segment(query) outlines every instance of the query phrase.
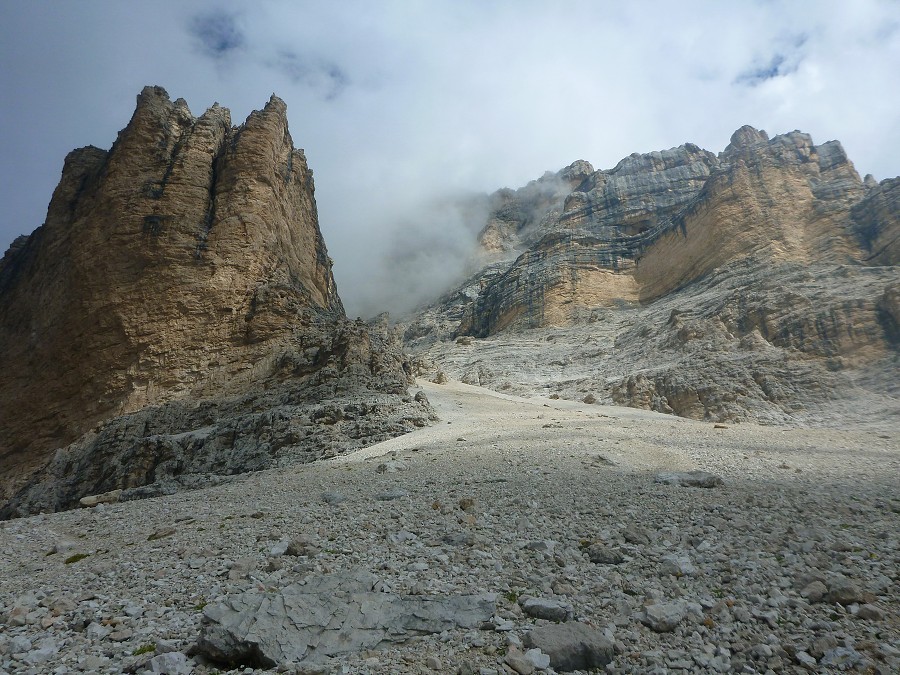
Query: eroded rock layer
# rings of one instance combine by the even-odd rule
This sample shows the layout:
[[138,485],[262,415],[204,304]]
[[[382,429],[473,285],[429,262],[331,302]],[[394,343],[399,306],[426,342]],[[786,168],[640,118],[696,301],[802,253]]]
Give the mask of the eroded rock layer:
[[[70,457],[37,481],[46,484],[58,470],[79,484],[41,507],[68,506],[79,490],[129,488],[155,477],[135,469],[168,434],[193,433],[201,427],[231,428],[219,420],[242,400],[241,413],[258,413],[280,401],[278,392],[289,390],[291,402],[309,404],[336,397],[378,395],[399,419],[407,378],[398,346],[366,327],[348,323],[331,273],[331,263],[318,225],[312,176],[302,151],[293,148],[284,102],[274,96],[240,126],[232,127],[229,111],[217,104],[195,118],[182,99],[172,102],[161,87],[146,87],[138,97],[135,114],[109,151],[88,147],[69,153],[44,224],[27,238],[18,238],[0,263],[0,463],[5,471],[0,496],[6,498],[63,446]],[[173,470],[177,475],[199,465],[219,466],[216,458],[197,463],[186,449],[184,460]],[[232,451],[240,434],[205,445],[210,453]],[[97,463],[122,467],[101,476]],[[230,473],[242,469],[238,459],[222,469]],[[126,450],[132,457],[124,464],[113,457]],[[276,450],[261,448],[257,438],[257,453],[270,456]]]
[[[878,397],[896,395],[898,315],[898,180],[862,180],[836,140],[816,146],[808,135],[797,131],[771,138],[750,126],[740,128],[719,156],[692,145],[626,158],[610,171],[596,171],[583,160],[516,191],[502,190],[490,198],[499,206],[490,214],[479,238],[484,266],[465,283],[413,317],[405,332],[407,343],[423,356],[424,368],[440,368],[464,381],[519,391],[548,391],[702,418],[783,420],[860,392],[858,384]],[[461,342],[448,350],[445,342],[460,336]],[[507,346],[497,352],[484,339]],[[553,339],[554,345],[524,345]]]

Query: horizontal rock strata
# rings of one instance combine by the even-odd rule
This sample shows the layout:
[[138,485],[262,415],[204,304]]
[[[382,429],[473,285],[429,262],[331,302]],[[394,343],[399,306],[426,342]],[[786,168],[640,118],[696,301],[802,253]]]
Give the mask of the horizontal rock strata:
[[406,343],[420,355],[420,371],[520,393],[535,391],[641,407],[685,416],[721,420],[789,420],[827,407],[831,401],[859,395],[893,396],[898,338],[896,288],[900,282],[897,264],[898,180],[861,180],[837,141],[816,145],[808,135],[797,131],[769,138],[765,133],[746,126],[735,132],[728,147],[718,156],[690,144],[669,150],[627,157],[609,171],[596,171],[583,160],[517,190],[502,190],[490,198],[496,205],[479,236],[485,265],[462,284],[407,320]]

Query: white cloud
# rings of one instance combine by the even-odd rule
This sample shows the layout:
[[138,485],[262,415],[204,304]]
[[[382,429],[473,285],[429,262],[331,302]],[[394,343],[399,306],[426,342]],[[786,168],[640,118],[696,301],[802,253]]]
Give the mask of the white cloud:
[[[900,64],[900,7],[896,2],[867,0],[806,3],[640,2],[621,3],[508,1],[352,2],[331,3],[272,1],[257,3],[219,2],[165,3],[19,3],[6,6],[0,34],[4,98],[0,108],[0,201],[4,206],[0,247],[40,224],[67,150],[91,143],[107,148],[130,117],[136,95],[144,84],[163,84],[173,97],[185,97],[197,115],[215,100],[230,108],[237,123],[275,92],[287,101],[294,143],[304,148],[315,173],[321,224],[333,259],[340,290],[351,314],[399,307],[418,271],[385,281],[381,261],[404,240],[441,242],[447,250],[464,251],[470,225],[433,215],[431,204],[465,191],[515,187],[582,157],[599,168],[612,167],[622,156],[693,142],[716,152],[724,148],[732,131],[747,122],[775,134],[798,128],[811,133],[817,142],[839,138],[860,170],[884,178],[900,174],[900,95],[895,84]],[[439,249],[427,255],[429,268],[441,264]]]

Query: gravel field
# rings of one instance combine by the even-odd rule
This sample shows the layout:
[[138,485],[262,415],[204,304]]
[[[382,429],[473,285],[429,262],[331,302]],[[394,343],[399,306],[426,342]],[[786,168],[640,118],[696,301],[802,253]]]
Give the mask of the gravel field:
[[[315,589],[333,575],[364,582],[386,598],[425,600],[438,607],[454,598],[476,595],[494,604],[482,622],[411,633],[385,613],[382,643],[317,659],[318,665],[278,662],[277,671],[304,673],[525,673],[594,667],[613,673],[710,673],[900,672],[900,432],[892,425],[824,429],[704,423],[638,410],[538,398],[524,399],[450,381],[443,385],[419,382],[441,419],[427,428],[329,461],[245,475],[209,489],[3,522],[0,529],[0,673],[265,672],[248,663],[212,663],[193,645],[230,598],[256,593],[274,597],[289,587]],[[707,472],[711,488],[671,485],[690,471]],[[559,632],[587,636],[577,645],[553,644]]]

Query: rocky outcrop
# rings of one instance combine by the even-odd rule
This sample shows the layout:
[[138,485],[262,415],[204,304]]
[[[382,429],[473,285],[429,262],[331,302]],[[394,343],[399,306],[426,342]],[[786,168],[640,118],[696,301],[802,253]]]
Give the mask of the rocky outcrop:
[[867,196],[852,208],[851,215],[855,231],[863,246],[864,252],[864,259],[869,265],[900,265],[900,177],[883,181],[872,188]]
[[[840,145],[834,141],[817,147],[806,133],[795,132],[771,138],[749,126],[734,133],[729,147],[718,157],[691,144],[665,151],[627,157],[612,170],[591,172],[562,201],[562,208],[532,198],[534,186],[524,195],[506,192],[516,207],[506,203],[498,213],[529,212],[515,222],[541,223],[522,228],[531,238],[519,238],[519,256],[503,274],[487,282],[460,328],[461,333],[484,336],[512,327],[563,326],[584,317],[591,308],[625,302],[645,302],[669,293],[735,259],[752,255],[769,261],[844,262],[862,257],[850,224],[849,207],[863,198],[866,189]],[[888,208],[881,188],[870,198],[873,215],[860,212],[858,220],[883,233],[881,213]],[[555,183],[544,178],[543,184],[567,185],[562,176],[583,176],[590,165],[581,161],[557,174]],[[491,252],[497,231],[495,211],[482,233],[482,245]]]
[[496,610],[497,598],[495,594],[440,596],[403,596],[382,590],[383,582],[371,573],[358,568],[344,572],[316,577],[279,589],[253,590],[235,594],[205,608],[203,629],[193,651],[216,663],[233,664],[271,668],[287,663],[304,664],[322,662],[335,655],[382,647],[391,643],[404,642],[414,637],[461,628],[476,628],[490,619]]
[[[482,233],[482,248],[490,264],[409,321],[404,334],[408,344],[421,355],[420,366],[474,383],[525,393],[536,389],[701,418],[783,421],[856,391],[857,379],[878,397],[891,390],[891,373],[896,374],[897,318],[894,288],[900,280],[896,260],[898,180],[862,181],[837,141],[816,145],[808,135],[797,131],[770,138],[764,132],[743,126],[718,157],[693,145],[623,159],[612,171],[594,171],[583,161],[517,191],[501,191],[503,214],[528,212],[502,241],[519,248],[496,254],[497,213],[490,215]],[[467,342],[446,349],[446,341],[466,335]],[[481,339],[506,345],[495,354]],[[552,198],[534,199],[540,185],[545,196],[555,186]],[[525,346],[550,339],[554,345]]]
[[[274,96],[240,126],[232,127],[229,111],[217,104],[195,119],[182,99],[172,102],[161,87],[147,87],[139,94],[134,115],[109,151],[88,147],[69,153],[43,225],[29,237],[17,239],[0,264],[0,420],[0,462],[5,472],[0,497],[8,497],[61,448],[66,447],[36,482],[46,484],[64,476],[86,491],[134,487],[155,476],[143,466],[159,464],[161,456],[179,457],[175,474],[197,469],[232,472],[262,464],[264,460],[220,462],[218,455],[255,434],[267,425],[250,419],[270,405],[310,404],[348,396],[378,395],[399,417],[408,380],[399,350],[386,337],[346,321],[317,219],[312,176],[302,151],[293,148],[284,102]],[[46,499],[40,508],[64,506],[79,496],[73,489]],[[277,451],[256,436],[254,452],[266,458]],[[198,431],[213,427],[216,442]],[[241,422],[231,415],[242,410]]]

